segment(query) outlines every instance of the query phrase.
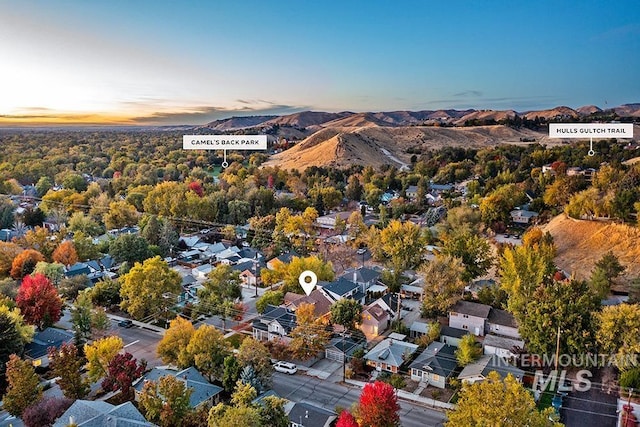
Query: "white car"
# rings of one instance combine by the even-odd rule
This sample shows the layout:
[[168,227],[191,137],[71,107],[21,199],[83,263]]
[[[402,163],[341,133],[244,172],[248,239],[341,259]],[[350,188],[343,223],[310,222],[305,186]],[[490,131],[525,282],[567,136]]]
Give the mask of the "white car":
[[297,367],[295,364],[283,361],[279,361],[274,365],[274,369],[279,372],[286,373],[292,375],[296,373],[297,371]]

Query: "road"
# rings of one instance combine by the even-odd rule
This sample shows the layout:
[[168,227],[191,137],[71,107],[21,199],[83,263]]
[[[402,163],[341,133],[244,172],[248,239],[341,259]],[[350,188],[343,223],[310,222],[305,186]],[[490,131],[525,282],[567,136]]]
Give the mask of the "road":
[[[298,402],[303,401],[334,411],[337,407],[348,408],[360,398],[361,389],[319,379],[301,374],[289,375],[275,372],[273,378],[273,389],[280,396],[289,400]],[[442,426],[445,420],[444,413],[400,400],[401,409],[400,414],[402,427],[423,427]]]

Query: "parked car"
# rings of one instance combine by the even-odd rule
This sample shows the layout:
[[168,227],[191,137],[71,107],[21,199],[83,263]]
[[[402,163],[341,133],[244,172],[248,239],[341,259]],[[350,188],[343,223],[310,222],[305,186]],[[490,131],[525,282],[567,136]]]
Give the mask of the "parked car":
[[365,254],[366,252],[366,248],[361,248],[357,250],[357,254],[360,255]]
[[286,373],[292,375],[296,373],[297,371],[297,367],[295,364],[288,362],[283,361],[279,361],[274,365],[274,369],[279,372]]
[[118,322],[118,326],[126,328],[130,328],[134,326],[132,321],[128,319],[125,319]]

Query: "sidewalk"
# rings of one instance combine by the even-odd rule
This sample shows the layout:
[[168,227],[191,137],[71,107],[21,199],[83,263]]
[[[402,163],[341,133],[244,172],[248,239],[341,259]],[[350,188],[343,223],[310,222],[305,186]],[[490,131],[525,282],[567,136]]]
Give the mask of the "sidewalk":
[[[397,390],[397,394],[398,398],[403,400],[410,401],[438,410],[443,410],[451,409],[455,408],[455,405],[449,403],[436,400],[420,396],[413,393],[408,392],[401,390]],[[348,379],[344,380],[348,384],[354,385],[358,387],[363,388],[367,383],[362,382]]]

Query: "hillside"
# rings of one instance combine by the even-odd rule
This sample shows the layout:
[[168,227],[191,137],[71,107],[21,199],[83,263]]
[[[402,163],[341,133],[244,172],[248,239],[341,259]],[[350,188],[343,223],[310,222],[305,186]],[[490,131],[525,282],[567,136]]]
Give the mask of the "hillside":
[[368,116],[353,115],[345,119],[341,119],[340,123],[362,123],[362,127],[351,126],[327,127],[315,133],[287,151],[272,156],[265,165],[278,166],[284,169],[295,169],[303,170],[310,166],[347,166],[351,164],[371,165],[377,167],[387,163],[399,166],[410,163],[411,155],[407,151],[415,152],[441,148],[447,146],[474,147],[478,148],[497,145],[502,143],[521,144],[520,138],[534,138],[538,141],[549,144],[555,144],[544,134],[525,129],[517,130],[501,125],[458,128],[425,126],[399,127],[378,126],[374,123],[379,119]]
[[627,268],[624,274],[618,281],[620,286],[618,290],[625,290],[630,280],[640,276],[640,228],[608,222],[575,220],[562,214],[552,219],[553,220],[542,229],[550,232],[558,249],[556,259],[557,265],[565,271],[574,273],[578,279],[587,279],[590,275],[594,265],[607,251],[611,250]]

